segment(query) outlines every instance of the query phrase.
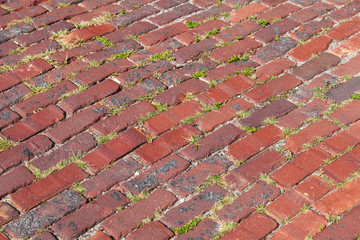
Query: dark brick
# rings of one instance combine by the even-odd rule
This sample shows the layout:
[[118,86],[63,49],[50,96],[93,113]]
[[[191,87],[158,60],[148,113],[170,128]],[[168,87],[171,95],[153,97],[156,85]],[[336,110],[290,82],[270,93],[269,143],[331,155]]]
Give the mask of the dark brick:
[[33,25],[36,27],[40,27],[44,25],[54,23],[60,21],[58,20],[63,20],[68,18],[82,13],[86,11],[85,9],[75,4],[71,4],[71,5],[61,8],[54,9],[53,11],[47,13],[33,19]]
[[45,228],[54,222],[58,220],[68,213],[73,211],[85,203],[86,199],[79,194],[71,190],[70,191],[66,191],[59,194],[50,200],[41,205],[37,208],[30,211],[7,225],[6,230],[12,237],[17,238],[21,238],[26,237],[37,232],[37,231]]
[[322,29],[329,27],[330,27],[334,24],[333,23],[332,21],[328,19],[326,19],[319,21],[315,21],[315,20],[305,24],[301,25],[299,29],[296,31],[292,33],[290,33],[290,36],[297,40],[306,40],[310,39],[313,35],[322,31]]
[[291,15],[291,18],[300,23],[304,23],[306,22],[322,15],[325,15],[325,13],[334,9],[334,6],[331,5],[326,3],[318,2],[320,3],[317,3],[308,8],[305,8]]
[[151,5],[147,5],[142,7],[141,7],[125,14],[123,15],[119,15],[112,21],[118,26],[123,26],[128,25],[132,23],[142,19],[146,17],[154,14],[160,11],[154,7],[150,6]]
[[187,3],[182,5],[174,7],[173,9],[167,12],[162,13],[154,17],[149,18],[150,21],[156,24],[161,26],[173,21],[173,20],[183,17],[181,16],[189,15],[192,13],[200,10],[199,8],[191,4]]
[[284,37],[279,39],[264,47],[260,48],[254,56],[255,60],[260,62],[260,63],[264,64],[278,57],[283,55],[291,49],[297,45],[297,41],[291,38]]
[[10,39],[22,34],[31,32],[35,30],[35,28],[31,25],[27,23],[23,22],[22,22],[8,28],[4,30],[0,33],[0,43],[3,43]]
[[360,1],[355,0],[357,1],[352,1],[341,8],[332,12],[333,13],[329,16],[333,19],[337,21],[340,21],[344,19],[350,18],[355,15],[360,11]]
[[325,95],[330,99],[339,104],[344,101],[347,100],[353,96],[355,92],[359,91],[360,89],[360,81],[359,83],[360,77],[355,77],[343,83],[327,92]]
[[275,38],[276,36],[280,36],[293,29],[300,25],[300,24],[290,19],[286,18],[262,29],[258,31],[254,34],[253,35],[256,39],[261,41],[265,43],[269,42]]
[[229,12],[233,9],[231,8],[225,4],[214,4],[216,5],[198,13],[193,14],[192,16],[188,17],[184,20],[187,20],[185,21],[200,22],[211,17],[218,16],[222,13],[227,12]]
[[9,90],[5,92],[0,93],[0,110],[1,110],[18,102],[25,96],[31,92],[31,91],[24,83],[17,85]]
[[204,51],[208,51],[213,49],[217,47],[216,46],[217,41],[213,39],[208,38],[197,43],[191,44],[185,47],[181,48],[174,53],[174,56],[176,60],[176,62],[182,64],[198,56]]
[[115,44],[120,42],[124,40],[128,36],[136,35],[138,34],[140,35],[148,32],[152,30],[157,27],[155,25],[148,22],[142,22],[140,21],[128,26],[119,29],[104,36],[111,42]]
[[0,111],[0,129],[4,128],[13,123],[19,120],[20,118],[20,116],[16,113],[12,111],[9,109],[2,109],[4,110]]

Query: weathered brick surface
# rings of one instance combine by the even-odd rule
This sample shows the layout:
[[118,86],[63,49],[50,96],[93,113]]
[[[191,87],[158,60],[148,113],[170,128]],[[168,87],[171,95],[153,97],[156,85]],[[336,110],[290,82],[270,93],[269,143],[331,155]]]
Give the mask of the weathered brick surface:
[[0,187],[1,185],[0,195],[1,197],[13,192],[18,189],[25,186],[33,181],[35,177],[34,176],[27,168],[23,166],[20,166],[8,172],[6,175],[0,176]]
[[285,37],[283,37],[278,40],[276,40],[270,44],[263,47],[259,49],[253,57],[255,60],[263,64],[268,62],[280,56],[281,56],[297,45],[297,43],[294,39]]
[[149,237],[150,236],[155,239],[161,240],[165,240],[171,238],[174,234],[174,233],[160,222],[158,221],[153,221],[149,223],[148,223],[131,233],[126,239],[129,240],[145,239]]

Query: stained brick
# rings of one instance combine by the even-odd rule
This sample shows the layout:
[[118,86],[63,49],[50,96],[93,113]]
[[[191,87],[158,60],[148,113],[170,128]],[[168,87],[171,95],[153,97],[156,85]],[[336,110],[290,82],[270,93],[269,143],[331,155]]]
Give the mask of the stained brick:
[[161,26],[173,21],[174,20],[183,16],[188,15],[192,13],[200,10],[199,8],[191,4],[187,3],[186,4],[180,5],[175,7],[169,11],[167,12],[162,13],[154,17],[149,18],[150,21],[156,24]]
[[268,63],[257,68],[256,70],[256,74],[257,78],[256,81],[258,82],[262,82],[268,80],[270,77],[279,75],[280,74],[284,71],[288,69],[290,67],[295,64],[295,63],[285,58],[283,58]]
[[0,76],[0,91],[3,92],[3,91],[8,89],[20,83],[21,81],[22,80],[10,72],[8,72],[1,75]]
[[358,111],[360,105],[360,101],[352,101],[334,112],[331,115],[330,113],[330,117],[342,123],[347,125],[356,121],[360,119],[360,115]]
[[264,64],[284,54],[297,45],[297,42],[290,38],[284,37],[279,39],[264,47],[260,48],[257,52],[253,57],[255,60],[263,64]]
[[280,21],[275,22],[275,23],[264,28],[258,31],[254,34],[253,35],[256,39],[261,41],[265,43],[269,42],[275,38],[276,37],[282,35],[300,25],[300,24],[290,19],[287,19],[287,18]]
[[246,19],[261,12],[266,11],[268,8],[265,6],[258,3],[252,3],[231,13],[230,18],[231,21],[235,23],[241,22],[241,21]]
[[232,41],[236,39],[236,37],[244,37],[259,29],[260,27],[258,24],[251,20],[247,20],[245,21],[240,23],[222,31],[214,36],[215,39],[219,41],[225,42]]
[[168,212],[165,215],[161,220],[164,223],[172,228],[180,227],[184,225],[194,218],[194,216],[198,216],[203,213],[207,211],[217,202],[222,200],[226,196],[227,192],[223,189],[217,186],[213,186],[206,189],[202,192],[185,202],[173,208]]
[[128,25],[132,23],[142,19],[146,17],[154,14],[160,11],[154,7],[147,5],[146,5],[132,11],[123,15],[118,15],[113,21],[118,27]]
[[297,67],[293,70],[293,74],[305,80],[309,80],[315,76],[327,70],[333,66],[337,65],[340,61],[340,58],[332,54],[328,53],[323,53],[325,54],[322,54],[318,57],[307,62],[302,65]]
[[228,6],[225,4],[214,4],[216,5],[198,13],[193,14],[192,16],[188,17],[185,19],[186,21],[197,22],[202,21],[205,19],[207,19],[214,16],[218,16],[222,13],[226,12],[230,12],[232,9]]
[[360,2],[358,1],[353,1],[339,9],[336,10],[329,16],[333,19],[337,21],[341,21],[342,20],[350,17],[357,14],[360,10]]
[[34,237],[34,240],[56,240],[55,236],[49,232],[45,231],[46,232],[43,232],[39,234]]
[[327,35],[337,41],[340,41],[345,39],[351,36],[356,33],[360,30],[360,17],[354,17],[354,18],[348,21],[341,23],[337,26],[334,27],[327,32]]
[[124,181],[133,176],[136,171],[140,168],[140,164],[131,158],[127,157],[116,162],[108,168],[98,174],[92,178],[84,181],[81,186],[85,188],[84,194],[89,197],[93,198],[108,190],[113,186],[118,183]]
[[8,194],[13,192],[18,189],[25,186],[33,181],[34,177],[32,173],[23,166],[19,166],[8,172],[7,174],[0,176],[0,197],[2,197]]
[[46,131],[45,134],[57,143],[62,143],[74,135],[82,131],[102,117],[107,111],[107,109],[101,106],[96,105],[92,107],[82,111],[79,113],[63,121],[56,126]]
[[332,40],[331,38],[324,36],[320,36],[316,38],[310,41],[310,42],[300,46],[288,53],[288,55],[294,58],[298,61],[305,61],[315,54],[321,53],[327,49]]
[[206,218],[200,222],[194,227],[184,234],[178,235],[176,239],[178,240],[197,239],[211,239],[215,237],[218,233],[218,229],[219,225],[218,223],[208,218]]
[[222,209],[217,212],[220,220],[225,221],[229,221],[238,222],[247,216],[251,213],[255,211],[255,207],[259,205],[264,204],[280,195],[280,190],[272,185],[269,185],[263,182],[255,184],[249,191],[243,193],[231,203],[227,205],[225,205]]
[[54,10],[43,15],[37,17],[33,19],[33,25],[36,27],[40,27],[44,25],[49,24],[56,22],[60,20],[63,20],[68,18],[82,13],[86,11],[85,9],[77,5],[73,4],[70,5],[62,8],[58,8]]
[[245,160],[254,155],[263,149],[269,146],[278,141],[282,138],[283,134],[281,130],[275,126],[269,125],[250,135],[234,143],[229,146],[229,154],[233,157],[238,160]]
[[291,18],[300,23],[304,23],[322,15],[324,15],[329,11],[333,10],[335,8],[332,5],[325,3],[320,2],[315,4],[310,7],[302,9],[302,10],[295,13],[291,15]]
[[205,181],[208,177],[219,174],[224,171],[233,164],[225,157],[220,155],[215,155],[205,159],[205,160],[201,162],[194,168],[180,174],[172,180],[170,181],[169,186],[174,192],[182,196],[187,196],[194,192],[196,188]]
[[159,0],[154,3],[155,6],[161,9],[166,9],[174,7],[181,4],[182,3],[186,2],[186,0],[169,0],[171,1],[165,0]]
[[112,190],[83,206],[76,211],[64,217],[54,225],[53,224],[52,229],[60,236],[65,239],[73,239],[79,236],[87,230],[116,211],[116,208],[122,206],[126,205],[129,201],[125,196],[116,190]]
[[19,215],[18,211],[9,204],[4,202],[0,202],[0,225],[4,225],[5,223],[9,222],[15,218]]
[[354,158],[350,155],[349,154],[345,154],[328,165],[323,168],[325,174],[335,181],[336,183],[340,183],[343,182],[349,177],[353,174],[360,169],[360,165],[356,158]]
[[185,146],[188,142],[186,139],[190,137],[191,135],[195,135],[200,136],[201,132],[195,128],[189,125],[183,125],[179,127],[162,135],[150,143],[144,145],[137,149],[134,153],[138,155],[146,164],[151,164],[166,156],[175,151],[181,147]]
[[86,199],[79,194],[71,190],[60,193],[56,196],[38,207],[24,214],[14,221],[7,225],[6,232],[10,234],[14,238],[22,238],[28,236],[37,232],[37,231],[45,228],[58,220],[68,213],[73,211],[85,203]]
[[174,236],[174,233],[160,222],[158,221],[150,221],[152,222],[146,224],[133,232],[125,239],[130,240],[132,240],[145,239],[150,236],[154,239],[161,240],[166,240]]
[[320,1],[321,0],[293,0],[293,2],[294,2],[301,6],[306,7],[310,6]]
[[96,140],[90,134],[85,132],[80,134],[63,145],[50,153],[37,158],[31,162],[32,165],[39,169],[43,171],[47,170],[55,166],[62,161],[67,159],[75,154],[82,155],[80,154],[86,152],[96,146]]
[[113,32],[106,34],[105,37],[111,42],[115,44],[120,42],[122,41],[128,36],[139,34],[140,35],[148,32],[152,30],[157,27],[155,25],[148,22],[142,22],[140,21],[133,24],[117,30]]
[[[59,192],[65,189],[74,183],[83,179],[89,175],[83,171],[78,167],[74,164],[70,164],[62,169],[55,172],[50,175],[31,184],[26,187],[21,189],[14,193],[9,196],[11,200],[17,208],[18,208],[23,212],[25,212],[41,203],[55,195]],[[51,186],[51,188],[48,187]]]
[[171,155],[157,162],[151,167],[134,178],[122,184],[121,184],[120,188],[129,191],[135,195],[137,195],[144,191],[154,188],[172,178],[178,174],[186,169],[190,164],[188,161],[182,158],[177,155]]
[[296,12],[302,8],[290,3],[286,3],[277,6],[274,8],[265,12],[258,14],[257,17],[259,19],[263,19],[269,22],[270,22],[275,19],[287,17],[289,15],[293,16],[295,14],[291,14],[295,12]]
[[49,70],[53,68],[49,63],[44,60],[40,59],[37,59],[33,61],[20,67],[13,71],[13,74],[22,79],[35,77],[36,76]]
[[320,32],[325,28],[331,27],[333,24],[333,22],[332,21],[328,19],[323,19],[325,20],[317,21],[315,20],[302,25],[300,27],[298,30],[292,33],[290,33],[290,36],[297,40],[306,40],[310,39],[313,35]]
[[358,55],[357,55],[344,64],[337,67],[332,73],[338,76],[347,76],[345,75],[352,76],[358,74],[360,71],[357,67],[360,63],[360,56]]
[[4,110],[0,111],[0,129],[4,128],[20,119],[20,116],[16,113],[12,111],[9,109],[2,109]]
[[173,204],[177,199],[175,196],[168,191],[161,189],[156,189],[150,196],[131,206],[113,215],[104,221],[101,225],[105,230],[108,233],[113,237],[118,238],[126,234],[136,227],[141,221],[154,215],[155,211],[164,209]]
[[12,38],[22,34],[31,32],[35,30],[35,28],[31,25],[29,23],[21,22],[6,29],[2,30],[2,34],[0,36],[0,43],[3,43]]
[[355,77],[339,85],[339,86],[332,89],[325,94],[327,97],[337,103],[340,103],[346,100],[347,100],[354,95],[354,93],[360,90],[360,81],[359,83],[360,77]]
[[177,63],[182,64],[186,62],[195,58],[205,51],[209,51],[217,47],[216,46],[217,41],[213,39],[207,38],[207,39],[200,41],[201,42],[191,44],[185,47],[178,49],[175,53],[174,51],[174,56],[176,60]]

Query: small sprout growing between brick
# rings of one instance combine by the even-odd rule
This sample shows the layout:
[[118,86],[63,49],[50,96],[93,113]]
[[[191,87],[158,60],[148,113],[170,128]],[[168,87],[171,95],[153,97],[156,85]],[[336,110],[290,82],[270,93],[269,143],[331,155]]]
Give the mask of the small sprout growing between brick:
[[250,67],[245,67],[243,71],[241,73],[245,76],[249,76],[253,74],[254,72],[254,71],[253,67],[248,68]]
[[189,222],[181,227],[172,229],[172,231],[176,233],[176,235],[179,235],[187,233],[190,229],[197,225],[197,223],[201,221],[203,218],[203,216],[198,216],[200,217],[197,217],[193,219]]
[[115,138],[118,134],[117,132],[113,132],[111,133],[106,136],[98,136],[96,139],[98,143],[98,145],[104,144],[105,143]]
[[185,21],[185,23],[189,29],[194,28],[200,25],[200,23],[198,22]]
[[237,118],[242,119],[250,116],[250,111],[246,111],[245,110],[241,111],[235,115]]
[[125,52],[117,54],[116,54],[112,56],[106,60],[107,62],[117,59],[122,59],[127,58],[136,51],[132,50],[130,50]]
[[227,62],[230,63],[240,61],[240,59],[238,55],[235,55],[233,56],[229,58],[228,58]]
[[275,18],[272,20],[271,21],[272,24],[282,20],[281,18]]
[[241,126],[241,129],[245,131],[250,134],[255,132],[259,130],[261,128],[259,127],[256,128],[256,127],[245,126]]
[[310,207],[310,206],[305,204],[300,210],[301,213],[305,213]]
[[276,186],[276,182],[270,178],[267,174],[261,174],[260,176],[260,180],[262,180],[271,185],[272,185]]
[[79,183],[75,183],[72,187],[72,189],[80,194],[82,194],[87,190],[80,184],[82,183],[77,182]]
[[163,52],[150,56],[151,57],[147,60],[151,62],[152,62],[160,60],[174,60],[174,56],[173,58],[172,55],[171,51],[167,51],[169,50]]
[[12,147],[17,145],[19,143],[11,141],[4,137],[0,137],[0,152],[4,151]]
[[97,36],[92,39],[95,40],[102,42],[104,45],[109,46],[115,46],[115,44],[111,43],[107,38],[103,36],[104,37]]
[[206,76],[205,73],[209,70],[205,68],[206,69],[200,70],[198,71],[193,74],[192,77],[198,79],[201,77],[205,77]]
[[191,137],[185,138],[188,142],[196,147],[196,149],[197,149],[199,145],[199,141],[201,140],[201,136],[196,135],[192,134],[189,136]]
[[229,13],[225,12],[226,13],[221,13],[220,16],[222,17],[227,18],[231,15]]
[[220,222],[218,229],[217,228],[218,234],[211,240],[216,240],[220,238],[222,236],[229,232],[236,227],[237,223],[236,223],[232,221],[223,221],[225,222]]
[[254,207],[256,212],[265,213],[266,213],[265,208],[265,203],[261,203],[263,204],[260,204]]
[[208,81],[209,86],[212,87],[216,86],[219,82],[218,82],[214,80],[209,80],[211,81]]
[[139,193],[141,194],[135,195],[130,192],[129,191],[126,195],[132,203],[133,202],[137,202],[143,199],[148,197],[150,194],[150,190],[147,191]]
[[335,215],[328,215],[327,218],[328,221],[332,223],[335,223],[339,220],[339,216]]
[[127,11],[125,10],[120,10],[120,14],[123,15],[127,13]]
[[264,125],[272,125],[277,123],[276,117],[268,117],[261,123]]

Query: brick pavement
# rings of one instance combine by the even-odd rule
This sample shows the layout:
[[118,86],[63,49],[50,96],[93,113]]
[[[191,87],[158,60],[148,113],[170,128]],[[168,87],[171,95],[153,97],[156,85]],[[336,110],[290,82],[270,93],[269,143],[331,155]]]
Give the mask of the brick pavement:
[[163,0],[0,0],[0,240],[17,239],[49,240],[74,239],[110,240],[115,239],[311,239],[360,239],[360,54],[360,0]]

